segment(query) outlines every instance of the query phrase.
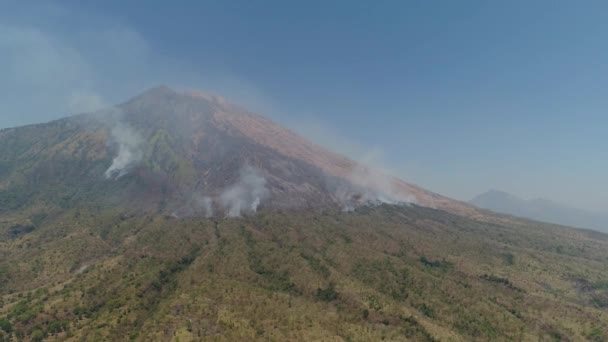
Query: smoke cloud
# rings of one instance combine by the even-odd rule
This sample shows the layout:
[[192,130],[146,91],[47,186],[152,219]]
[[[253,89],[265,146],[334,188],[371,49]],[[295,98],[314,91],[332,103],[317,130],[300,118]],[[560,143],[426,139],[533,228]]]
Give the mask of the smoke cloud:
[[68,96],[68,107],[71,113],[89,113],[93,112],[98,111],[105,107],[104,102],[101,97],[101,96],[96,93],[82,90],[74,91]]
[[397,186],[395,178],[390,175],[390,172],[378,165],[373,165],[374,155],[372,154],[363,158],[355,167],[349,176],[347,181],[340,181],[335,187],[334,194],[337,201],[344,211],[352,211],[358,207],[363,206],[373,206],[382,204],[401,205],[405,205],[415,203],[415,197]]
[[406,204],[414,202],[413,196],[404,193],[396,188],[393,177],[380,171],[364,165],[358,164],[351,176],[351,180],[359,187],[359,201],[364,204]]
[[116,146],[117,153],[113,160],[111,165],[104,173],[105,177],[109,179],[117,179],[123,176],[129,172],[131,168],[141,161],[143,154],[144,139],[136,130],[123,120],[123,114],[121,109],[115,107],[111,107],[92,113],[94,118],[108,128],[110,133],[110,143]]
[[226,212],[226,217],[238,217],[245,213],[255,213],[261,201],[269,195],[269,191],[266,187],[266,179],[256,170],[248,165],[241,169],[239,178],[237,183],[223,191],[220,197],[221,202]]
[[194,209],[198,212],[202,213],[205,218],[209,218],[213,216],[214,213],[213,208],[213,201],[211,197],[197,195],[193,197],[193,202]]

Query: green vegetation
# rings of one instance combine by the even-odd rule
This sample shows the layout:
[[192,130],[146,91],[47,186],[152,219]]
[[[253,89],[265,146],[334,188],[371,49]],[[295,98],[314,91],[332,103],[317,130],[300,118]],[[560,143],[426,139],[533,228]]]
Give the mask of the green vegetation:
[[454,328],[461,333],[467,336],[470,336],[474,338],[482,338],[496,339],[498,333],[496,327],[485,317],[481,315],[465,314],[458,318],[454,324]]
[[327,288],[318,288],[316,292],[316,298],[322,301],[329,302],[331,302],[337,299],[338,299],[338,294],[335,289],[335,284],[332,283],[331,282]]
[[444,260],[440,261],[433,261],[426,258],[428,257],[422,256],[420,258],[420,262],[424,265],[431,268],[436,268],[442,270],[448,270],[452,268],[453,268],[453,264]]
[[126,177],[111,181],[100,179],[111,160],[103,137],[94,129],[84,131],[65,119],[42,126],[28,126],[16,134],[0,131],[0,341],[338,341],[603,341],[608,340],[608,235],[513,219],[475,220],[432,209],[413,206],[380,206],[347,213],[336,211],[261,211],[257,216],[232,219],[172,216],[171,197],[198,182],[195,166],[184,156],[183,144],[165,130],[149,127],[140,177]]
[[[386,340],[445,341],[530,340],[605,340],[608,329],[606,270],[608,239],[603,235],[536,224],[482,223],[426,208],[381,206],[352,213],[331,212],[326,214],[261,212],[257,217],[214,220],[196,218],[174,219],[162,214],[138,215],[84,207],[63,212],[45,211],[32,232],[1,241],[0,282],[0,336],[5,340],[172,340],[341,340],[362,341]],[[28,210],[0,228],[8,231],[17,221],[26,224],[34,216]],[[569,253],[554,253],[559,244]]]
[[511,253],[504,253],[500,255],[503,257],[505,264],[509,266],[513,266],[515,263],[515,256]]
[[1,319],[0,322],[0,329],[1,329],[5,332],[10,334],[12,331],[12,326],[10,322],[6,319]]
[[421,313],[430,318],[435,318],[436,316],[436,315],[434,311],[431,307],[424,303],[421,304],[417,306],[417,308]]
[[516,287],[509,279],[492,275],[485,274],[481,276],[482,279],[502,285],[503,285],[511,289],[518,291],[522,291],[521,289]]

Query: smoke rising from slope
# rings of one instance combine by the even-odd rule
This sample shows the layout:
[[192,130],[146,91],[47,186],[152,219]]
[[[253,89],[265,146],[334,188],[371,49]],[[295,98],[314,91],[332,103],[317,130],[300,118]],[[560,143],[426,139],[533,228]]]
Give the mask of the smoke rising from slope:
[[98,93],[90,91],[75,91],[70,96],[70,106],[73,111],[77,113],[89,113],[93,119],[104,127],[109,130],[109,143],[117,147],[117,153],[112,162],[111,166],[105,171],[104,176],[109,179],[117,179],[128,173],[130,169],[142,159],[143,153],[144,138],[130,125],[124,119],[124,113],[120,108],[107,105],[103,99]]
[[111,165],[104,173],[105,177],[109,179],[117,179],[127,174],[134,165],[141,161],[143,154],[144,139],[138,132],[122,119],[122,111],[117,108],[110,108],[94,113],[94,117],[110,129],[110,142],[117,146],[117,154],[114,158]]
[[360,206],[385,204],[400,205],[410,204],[415,202],[415,196],[405,193],[395,185],[395,179],[386,171],[378,167],[370,166],[363,163],[357,163],[351,174],[347,177],[349,181],[339,183],[334,191],[334,195],[344,211],[351,211]]
[[238,217],[245,213],[255,213],[261,201],[269,195],[269,191],[266,187],[266,180],[257,170],[249,166],[246,166],[241,169],[239,178],[237,183],[224,190],[220,196],[221,203],[226,211],[226,217]]
[[202,213],[205,218],[209,218],[213,216],[214,212],[213,211],[213,201],[211,197],[197,195],[193,197],[193,200],[195,208],[198,212],[202,212]]
[[141,160],[143,154],[142,150],[143,140],[139,134],[127,124],[119,122],[111,129],[111,136],[115,144],[118,144],[118,154],[113,160],[112,165],[106,170],[105,174],[106,178],[119,178],[128,173],[131,167]]
[[101,110],[105,107],[104,102],[102,98],[99,94],[89,91],[80,90],[74,91],[68,96],[68,107],[71,113],[89,113]]

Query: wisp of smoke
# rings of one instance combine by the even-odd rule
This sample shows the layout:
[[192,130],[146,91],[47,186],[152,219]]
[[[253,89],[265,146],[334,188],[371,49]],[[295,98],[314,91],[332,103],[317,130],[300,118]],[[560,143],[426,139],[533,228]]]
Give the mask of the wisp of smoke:
[[226,217],[238,217],[245,213],[255,213],[262,200],[268,196],[269,192],[266,186],[266,181],[259,171],[249,166],[246,166],[241,169],[239,178],[237,183],[224,190],[220,196],[221,202],[226,211]]
[[138,132],[134,130],[131,126],[120,119],[121,116],[119,111],[119,115],[115,115],[114,113],[104,120],[109,120],[111,127],[110,133],[111,141],[118,146],[118,152],[111,165],[105,172],[105,177],[109,179],[117,179],[128,173],[130,169],[142,159],[143,155],[143,144],[144,140]]
[[193,197],[194,206],[196,211],[202,211],[203,214],[205,218],[209,218],[213,216],[213,201],[211,197],[198,195]]
[[101,96],[94,92],[81,91],[74,91],[69,95],[68,100],[68,108],[71,113],[79,114],[80,113],[89,113],[97,111],[105,107],[104,102]]
[[357,206],[387,204],[400,205],[407,204],[415,202],[415,198],[412,195],[406,194],[396,188],[393,178],[380,170],[360,164],[357,165],[349,176],[349,182],[343,182],[337,186],[335,193],[336,199],[342,207],[344,211],[353,211]]

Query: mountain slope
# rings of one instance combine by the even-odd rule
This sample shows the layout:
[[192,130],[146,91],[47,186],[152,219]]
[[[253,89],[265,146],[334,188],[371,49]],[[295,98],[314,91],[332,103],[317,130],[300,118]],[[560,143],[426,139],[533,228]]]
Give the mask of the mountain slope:
[[602,231],[608,231],[608,215],[604,215],[586,211],[560,204],[544,199],[525,200],[501,191],[492,190],[477,196],[469,202],[478,207],[498,212],[536,220],[576,227],[596,229]]
[[156,215],[129,215],[116,208],[112,211],[76,208],[64,211],[61,215],[42,218],[33,231],[0,241],[0,268],[2,303],[0,319],[10,324],[13,336],[43,334],[51,340],[102,340],[175,341],[208,340],[219,341],[252,340],[268,341],[303,340],[369,341],[374,340],[458,341],[517,340],[602,340],[608,337],[608,296],[605,264],[608,259],[608,236],[535,223],[506,225],[484,223],[436,210],[416,206],[381,206],[348,213],[337,211],[316,214],[303,212],[278,213],[264,210],[253,217],[217,220],[194,218],[179,219]]
[[0,130],[0,341],[201,341],[539,341],[603,341],[608,339],[608,235],[498,215],[437,195],[372,170],[326,150],[265,119],[229,104],[221,98],[196,92],[182,93],[160,86],[113,108],[38,125]]
[[[166,87],[158,87],[150,90],[117,107],[98,113],[82,115],[49,123],[0,131],[1,161],[3,177],[0,183],[0,201],[17,193],[45,194],[36,186],[54,184],[53,197],[59,192],[66,201],[103,201],[137,203],[139,208],[174,211],[178,214],[187,214],[197,210],[198,201],[210,202],[213,209],[226,211],[226,200],[221,198],[224,191],[240,181],[244,172],[263,179],[267,194],[261,204],[276,208],[322,208],[334,206],[350,209],[366,202],[409,202],[468,215],[479,214],[474,208],[462,202],[454,201],[360,165],[342,156],[332,153],[265,119],[228,103],[219,97],[196,92],[176,92]],[[104,197],[100,188],[111,188]],[[247,207],[253,203],[241,203]]]

